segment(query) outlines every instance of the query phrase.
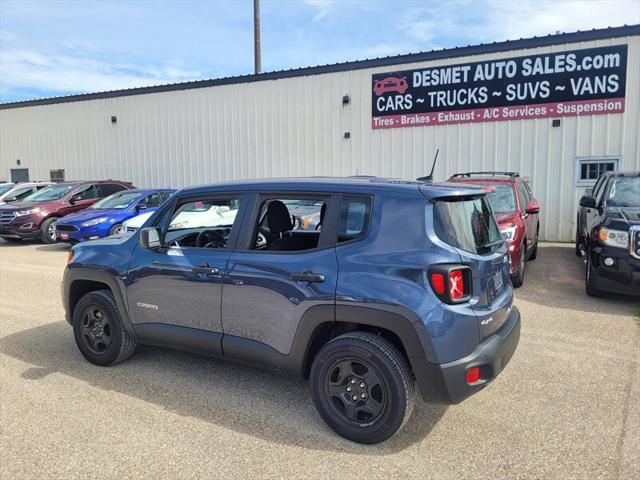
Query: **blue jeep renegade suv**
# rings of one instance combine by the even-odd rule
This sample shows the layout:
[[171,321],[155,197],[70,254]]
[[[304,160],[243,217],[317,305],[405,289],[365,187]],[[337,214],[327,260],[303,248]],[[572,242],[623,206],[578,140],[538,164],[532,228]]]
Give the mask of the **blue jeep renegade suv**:
[[62,286],[63,303],[80,352],[95,365],[112,365],[131,357],[138,343],[167,346],[262,366],[309,378],[313,400],[322,418],[339,434],[358,443],[378,443],[395,434],[412,411],[415,383],[424,401],[456,404],[486,386],[501,372],[516,350],[521,329],[509,276],[508,252],[482,189],[459,184],[411,182],[368,177],[291,179],[240,182],[188,188],[177,193],[156,212],[134,236],[116,236],[72,247]]

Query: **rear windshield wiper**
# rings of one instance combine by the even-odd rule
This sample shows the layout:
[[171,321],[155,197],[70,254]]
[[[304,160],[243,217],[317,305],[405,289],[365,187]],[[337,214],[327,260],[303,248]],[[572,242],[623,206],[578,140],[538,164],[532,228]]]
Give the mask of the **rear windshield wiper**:
[[500,239],[495,241],[483,244],[478,248],[485,248],[490,247],[504,243],[505,240],[504,239]]

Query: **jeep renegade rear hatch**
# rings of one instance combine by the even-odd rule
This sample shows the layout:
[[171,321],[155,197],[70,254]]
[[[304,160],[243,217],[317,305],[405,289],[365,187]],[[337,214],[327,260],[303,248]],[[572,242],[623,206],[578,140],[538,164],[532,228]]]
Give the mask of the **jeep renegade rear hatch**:
[[462,264],[471,268],[472,289],[470,302],[478,318],[480,338],[485,338],[499,329],[507,318],[511,308],[511,286],[509,276],[509,263],[507,249],[488,201],[485,196],[486,191],[479,189],[462,189],[458,190],[434,185],[433,190],[426,186],[420,188],[428,191],[430,199],[433,204],[435,234],[442,241],[456,248]]

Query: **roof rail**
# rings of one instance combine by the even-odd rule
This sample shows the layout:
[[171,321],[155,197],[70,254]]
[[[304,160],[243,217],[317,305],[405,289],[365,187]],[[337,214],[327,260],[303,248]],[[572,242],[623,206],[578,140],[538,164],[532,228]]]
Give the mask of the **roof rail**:
[[484,176],[506,176],[510,177],[515,178],[520,176],[518,172],[510,172],[488,171],[482,172],[478,171],[476,172],[472,172],[456,173],[451,177],[461,177]]

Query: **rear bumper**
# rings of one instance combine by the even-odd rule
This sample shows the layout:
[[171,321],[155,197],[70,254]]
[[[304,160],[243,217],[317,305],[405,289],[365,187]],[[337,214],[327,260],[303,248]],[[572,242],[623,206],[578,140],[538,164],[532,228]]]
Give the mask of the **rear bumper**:
[[[417,365],[413,362],[413,368],[423,399],[429,402],[451,404],[457,404],[485,387],[500,374],[512,357],[518,345],[520,336],[520,314],[517,308],[513,306],[508,318],[500,329],[482,342],[473,352],[461,359],[451,362],[438,365],[432,364]],[[466,380],[466,371],[474,367],[480,367],[480,380],[472,384],[468,384]]]
[[[602,246],[592,248],[592,254],[593,276],[596,289],[614,293],[620,293],[630,295],[640,295],[640,259],[633,258],[626,249],[615,248]],[[611,258],[613,261],[613,265],[607,267],[604,263],[605,258]]]

